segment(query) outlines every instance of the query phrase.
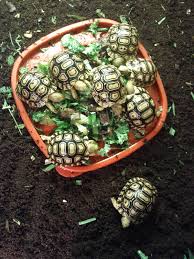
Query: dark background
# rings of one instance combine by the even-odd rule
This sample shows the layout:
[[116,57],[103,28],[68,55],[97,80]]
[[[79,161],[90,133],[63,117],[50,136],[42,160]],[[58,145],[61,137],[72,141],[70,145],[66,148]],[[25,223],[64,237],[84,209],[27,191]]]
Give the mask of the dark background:
[[[4,259],[39,258],[48,259],[52,258],[107,259],[138,259],[137,250],[142,250],[149,258],[160,259],[182,259],[188,248],[194,251],[194,173],[192,161],[193,157],[193,100],[190,93],[193,89],[192,58],[193,52],[192,32],[194,4],[192,0],[184,1],[162,0],[113,1],[109,0],[80,1],[76,0],[46,1],[28,0],[12,1],[16,8],[15,13],[10,13],[5,2],[0,0],[0,45],[2,41],[6,49],[0,49],[0,86],[10,86],[10,79],[11,67],[7,65],[6,57],[12,52],[9,31],[13,39],[29,30],[34,33],[32,39],[24,39],[22,44],[24,48],[43,36],[59,28],[78,21],[66,15],[74,14],[91,18],[96,17],[95,10],[100,7],[108,18],[119,20],[121,14],[127,16],[130,11],[130,17],[139,30],[142,42],[151,55],[157,66],[164,83],[170,107],[174,101],[176,112],[176,117],[170,111],[164,128],[154,139],[134,154],[114,165],[78,178],[82,180],[82,186],[77,186],[74,179],[67,179],[63,178],[53,171],[46,173],[41,170],[44,166],[44,158],[24,128],[22,137],[15,128],[13,121],[7,110],[0,110],[0,258]],[[120,216],[110,203],[110,197],[118,194],[127,180],[134,176],[144,176],[157,186],[159,193],[158,204],[156,209],[151,216],[141,225],[123,230],[120,223]],[[91,217],[97,217],[96,222],[82,226],[78,226],[78,222]],[[168,134],[171,126],[177,131],[174,137]],[[51,16],[56,16],[56,25],[51,21]],[[164,17],[167,17],[159,26],[158,22]],[[127,167],[125,176],[120,173]],[[20,12],[20,18],[13,17]],[[34,161],[30,160],[32,155],[36,157]],[[20,118],[16,115],[18,121],[22,123]],[[15,102],[11,98],[10,105]],[[19,225],[13,220],[19,220]],[[37,30],[42,32],[33,32]]]

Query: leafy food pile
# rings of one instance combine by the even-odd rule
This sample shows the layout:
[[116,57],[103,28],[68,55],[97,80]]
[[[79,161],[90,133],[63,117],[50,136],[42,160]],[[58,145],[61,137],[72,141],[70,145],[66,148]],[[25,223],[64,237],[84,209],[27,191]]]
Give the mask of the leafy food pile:
[[[79,99],[74,99],[69,91],[63,91],[61,91],[65,97],[61,102],[53,103],[52,104],[58,113],[53,113],[45,106],[35,111],[30,110],[31,119],[37,124],[37,130],[41,131],[41,125],[55,125],[54,131],[57,132],[63,131],[76,133],[80,135],[87,135],[91,139],[104,142],[104,147],[100,149],[99,154],[102,156],[107,156],[111,148],[111,145],[117,146],[117,148],[124,149],[129,146],[128,138],[129,126],[124,117],[117,118],[109,107],[104,111],[99,112],[95,110],[96,103],[94,101],[90,91],[79,92]],[[61,44],[70,51],[78,56],[83,60],[88,70],[90,70],[99,64],[110,64],[110,63],[103,49],[104,41],[99,40],[86,46],[81,45],[72,35],[66,34],[61,40]],[[77,123],[73,121],[71,116],[63,117],[60,112],[63,109],[68,110],[72,109],[82,117],[87,118],[85,123]],[[39,63],[36,70],[50,77],[49,70],[49,63]],[[95,22],[89,26],[88,31],[90,31],[95,37],[99,31],[107,31],[107,28],[98,28],[98,22]],[[26,69],[19,71],[25,73]]]

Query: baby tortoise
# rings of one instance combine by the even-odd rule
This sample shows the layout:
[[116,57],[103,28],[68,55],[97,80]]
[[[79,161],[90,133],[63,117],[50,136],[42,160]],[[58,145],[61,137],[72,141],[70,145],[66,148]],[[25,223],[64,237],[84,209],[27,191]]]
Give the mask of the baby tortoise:
[[132,128],[137,129],[143,129],[155,119],[153,118],[160,116],[161,112],[160,107],[157,111],[156,109],[154,101],[150,95],[149,94],[147,90],[141,87],[135,87],[135,92],[132,94],[127,96],[126,107],[126,116]]
[[155,82],[157,71],[156,67],[152,60],[148,60],[141,58],[135,58],[134,60],[130,60],[126,62],[126,65],[122,65],[119,67],[119,71],[126,76],[128,80],[132,80],[135,82],[136,86],[140,86],[145,87],[149,85],[151,85]]
[[58,132],[49,137],[43,136],[42,137],[43,140],[47,140],[48,142],[47,146],[49,157],[50,162],[56,164],[60,164],[66,166],[72,166],[86,164],[89,159],[89,156],[96,154],[99,148],[97,143],[93,140],[89,140],[86,136],[82,138],[76,134],[72,133],[68,133],[66,132],[60,133]]
[[93,84],[92,95],[95,101],[99,106],[97,109],[99,111],[104,109],[110,107],[112,108],[116,115],[118,115],[122,112],[122,108],[121,104],[125,103],[127,93],[131,94],[130,89],[126,88],[124,84],[122,79],[121,74],[117,68],[115,66],[111,65],[100,65],[92,70],[93,74]]
[[131,224],[138,224],[142,222],[144,217],[151,211],[156,199],[157,195],[157,189],[147,180],[143,178],[137,177],[130,179],[123,188],[119,195],[118,199],[112,198],[111,199],[112,203],[114,207],[122,216],[121,221],[123,228],[127,227]]
[[59,102],[65,99],[65,97],[60,93],[55,91],[50,80],[47,76],[40,72],[32,71],[20,75],[17,86],[16,91],[18,95],[21,100],[29,105],[29,107],[34,108],[38,108],[42,107],[46,105],[52,112],[57,113],[56,109],[54,107],[49,101],[49,100],[53,102]]
[[69,89],[71,91],[73,98],[77,99],[78,97],[76,90],[77,91],[86,91],[90,89],[90,82],[88,81],[89,77],[89,74],[82,59],[76,55],[68,51],[64,51],[53,56],[49,66],[50,73],[55,82],[58,87],[59,88],[65,90]]
[[119,67],[118,66],[124,63],[129,59],[135,56],[136,56],[138,47],[138,40],[139,36],[137,30],[134,26],[128,24],[122,23],[120,24],[116,24],[111,26],[108,32],[107,45],[108,43],[107,53],[110,58],[109,58],[115,66]]

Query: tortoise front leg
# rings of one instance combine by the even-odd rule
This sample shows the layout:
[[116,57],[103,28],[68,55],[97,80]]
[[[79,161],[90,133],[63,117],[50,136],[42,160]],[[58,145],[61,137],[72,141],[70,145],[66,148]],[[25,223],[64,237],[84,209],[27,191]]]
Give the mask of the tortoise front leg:
[[54,106],[49,102],[47,102],[46,105],[49,110],[53,113],[57,114],[58,112]]
[[71,90],[72,97],[77,100],[79,98],[76,90],[74,87],[71,87],[70,92]]

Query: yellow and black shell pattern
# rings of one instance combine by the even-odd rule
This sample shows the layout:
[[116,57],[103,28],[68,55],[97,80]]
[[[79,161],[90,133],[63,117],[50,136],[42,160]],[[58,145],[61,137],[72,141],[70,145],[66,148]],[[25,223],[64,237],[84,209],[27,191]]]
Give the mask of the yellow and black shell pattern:
[[111,65],[101,65],[93,69],[93,84],[92,95],[94,99],[98,105],[104,108],[110,107],[115,104],[118,103],[124,103],[125,101],[126,93],[126,89],[121,80],[121,74],[120,72],[115,66]]
[[138,40],[139,36],[136,27],[133,26],[128,24],[122,23],[118,24],[116,24],[111,26],[108,32],[108,40],[107,38],[108,45],[107,52],[109,56],[114,58],[114,54],[117,54],[121,56],[132,55],[136,55],[138,47]]
[[128,181],[121,191],[117,200],[118,207],[118,211],[122,216],[126,216],[129,217],[131,223],[136,224],[138,224],[142,222],[144,217],[151,211],[154,204],[155,204],[156,198],[158,194],[157,189],[147,180],[143,178],[138,177],[134,177]]
[[78,80],[83,80],[88,78],[88,76],[85,65],[82,59],[73,53],[72,53],[68,51],[64,51],[54,55],[50,62],[49,66],[49,70],[51,75],[54,80],[55,84],[59,87],[58,88],[66,90],[67,89],[71,89],[73,83],[77,81]]
[[37,108],[42,107],[47,103],[49,94],[50,94],[51,88],[51,82],[49,78],[42,73],[40,72],[31,71],[23,74],[19,78],[17,86],[16,91],[18,95],[21,100],[29,105],[29,107],[33,108]]
[[52,163],[59,164],[66,166],[72,166],[77,165],[86,164],[89,159],[89,154],[86,143],[85,141],[86,137],[84,139],[80,138],[77,134],[63,132],[65,133],[58,133],[60,132],[53,134],[50,139],[47,146],[48,153]]
[[132,128],[144,128],[153,121],[156,115],[156,112],[155,105],[154,101],[145,88],[139,87],[135,87],[135,92],[131,95],[129,95],[126,102],[126,106],[127,118]]
[[142,58],[138,58],[134,60],[130,60],[126,62],[126,66],[128,70],[128,79],[132,79],[135,80],[137,86],[141,86],[144,87],[150,85],[151,85],[155,82],[157,70],[155,65],[152,60],[147,60]]

